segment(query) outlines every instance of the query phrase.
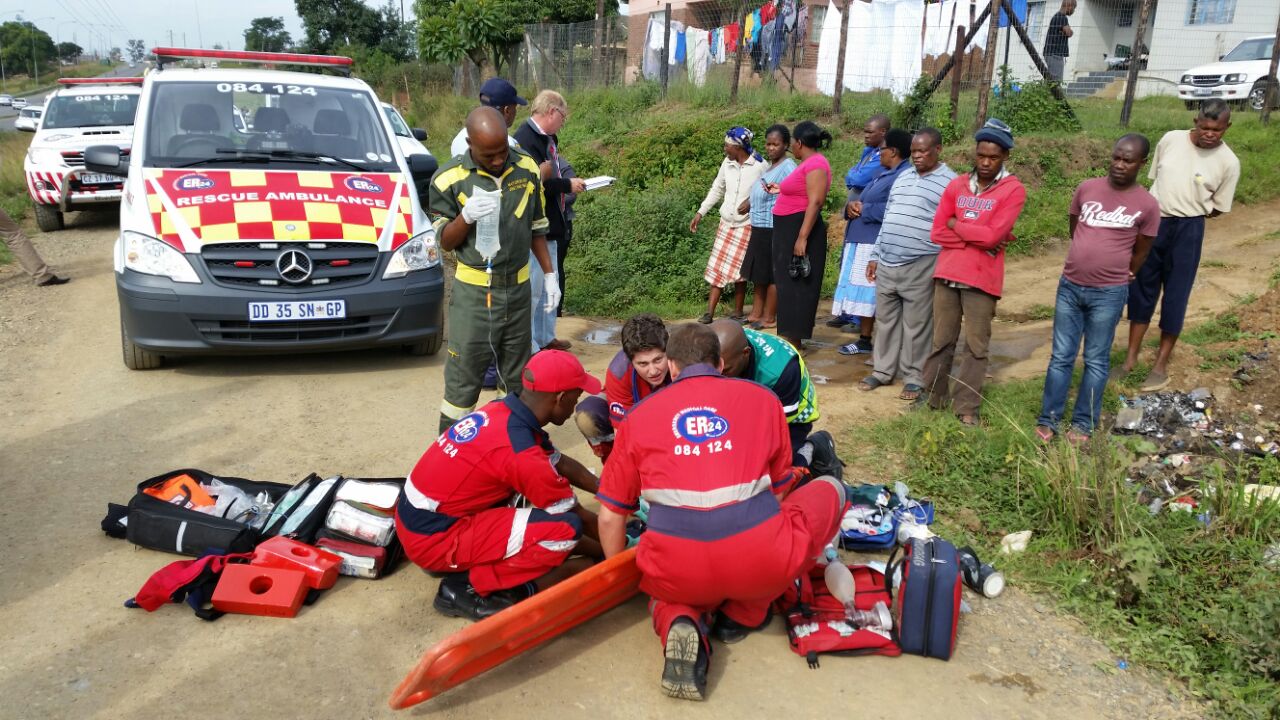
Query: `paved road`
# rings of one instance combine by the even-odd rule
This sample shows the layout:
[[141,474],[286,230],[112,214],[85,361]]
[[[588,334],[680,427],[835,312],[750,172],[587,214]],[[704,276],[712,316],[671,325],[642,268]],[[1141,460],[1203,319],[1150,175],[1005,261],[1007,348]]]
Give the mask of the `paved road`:
[[[0,106],[0,130],[13,130],[13,120],[17,117],[18,111],[8,106]],[[126,64],[122,64],[97,77],[106,77],[129,76],[134,75],[139,72],[139,68],[131,68]],[[36,105],[43,104],[45,96],[52,91],[47,89],[37,92],[14,97],[26,97],[30,105]]]

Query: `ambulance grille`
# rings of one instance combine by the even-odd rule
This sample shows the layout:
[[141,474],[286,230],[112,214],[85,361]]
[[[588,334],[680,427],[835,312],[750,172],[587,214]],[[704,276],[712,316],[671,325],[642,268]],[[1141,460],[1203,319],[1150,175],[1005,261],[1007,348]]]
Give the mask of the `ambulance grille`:
[[381,315],[351,317],[339,320],[270,323],[252,323],[236,320],[198,320],[193,323],[206,341],[224,343],[244,342],[257,345],[277,343],[283,345],[380,335],[394,318],[393,314]]
[[[240,288],[247,287],[263,290],[294,291],[299,288],[309,289],[315,287],[336,288],[364,283],[376,272],[379,262],[379,252],[376,246],[370,243],[333,242],[288,243],[250,242],[208,244],[200,251],[207,269],[215,282],[221,285]],[[309,277],[301,283],[291,284],[282,279],[275,262],[282,253],[290,250],[305,252],[312,262],[312,270]]]

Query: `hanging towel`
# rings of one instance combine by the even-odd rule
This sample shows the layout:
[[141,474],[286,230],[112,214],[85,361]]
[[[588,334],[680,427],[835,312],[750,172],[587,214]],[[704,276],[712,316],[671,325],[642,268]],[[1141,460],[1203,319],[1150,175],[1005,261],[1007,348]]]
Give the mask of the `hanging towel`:
[[759,9],[752,11],[751,18],[753,24],[750,33],[751,38],[750,45],[755,46],[759,40],[762,26],[761,19],[761,14]]
[[761,7],[759,11],[760,19],[761,22],[766,25],[772,21],[776,14],[777,10],[776,6],[773,0],[770,0]]
[[740,30],[739,24],[736,22],[724,27],[724,40],[725,48],[728,54],[733,54],[737,52],[737,48]]
[[690,27],[686,32],[686,44],[688,52],[687,63],[688,78],[695,86],[700,87],[704,85],[708,66],[710,61],[709,48],[709,33],[705,30]]
[[687,29],[686,32],[678,34],[676,38],[674,56],[674,64],[678,64],[684,62],[686,58]]

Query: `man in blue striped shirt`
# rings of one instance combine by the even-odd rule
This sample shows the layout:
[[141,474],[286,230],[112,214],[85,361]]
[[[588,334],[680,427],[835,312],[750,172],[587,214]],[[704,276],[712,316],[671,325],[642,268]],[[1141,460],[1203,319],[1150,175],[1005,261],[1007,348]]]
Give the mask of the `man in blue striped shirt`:
[[911,167],[901,172],[892,187],[880,232],[867,267],[867,277],[876,284],[876,335],[873,354],[874,372],[859,384],[859,390],[869,391],[890,383],[899,375],[905,383],[900,399],[915,401],[922,391],[923,364],[931,349],[932,327],[933,272],[940,247],[930,240],[932,225],[943,191],[958,174],[939,160],[942,136],[935,128],[924,128],[913,136],[911,144]]

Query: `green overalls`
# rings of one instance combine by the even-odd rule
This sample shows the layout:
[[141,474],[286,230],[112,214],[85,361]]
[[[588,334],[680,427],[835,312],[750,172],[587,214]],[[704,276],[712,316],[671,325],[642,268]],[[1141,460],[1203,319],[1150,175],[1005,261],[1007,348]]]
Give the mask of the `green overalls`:
[[444,374],[445,384],[439,430],[443,432],[477,406],[485,371],[493,360],[499,372],[499,394],[519,388],[521,373],[531,353],[530,248],[534,235],[545,235],[549,226],[544,214],[542,186],[539,169],[529,156],[512,147],[502,174],[496,178],[473,162],[469,150],[443,164],[433,178],[429,190],[429,209],[438,237],[447,223],[461,214],[462,208],[476,189],[502,191],[499,232],[501,249],[488,264],[475,248],[475,227],[470,228],[466,241],[454,251],[458,262],[448,308],[448,352]]

